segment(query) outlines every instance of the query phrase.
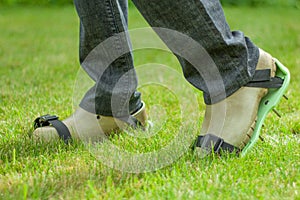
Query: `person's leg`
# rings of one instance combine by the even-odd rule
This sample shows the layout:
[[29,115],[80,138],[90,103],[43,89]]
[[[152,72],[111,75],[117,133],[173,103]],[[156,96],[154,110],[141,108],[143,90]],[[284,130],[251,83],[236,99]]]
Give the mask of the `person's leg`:
[[[123,32],[127,30],[127,0],[91,0],[87,1],[83,0],[74,0],[75,4],[80,20],[80,61],[82,66],[91,78],[96,82],[95,86],[88,91],[80,104],[82,108],[90,112],[106,116],[112,116],[112,106],[116,117],[122,117],[137,110],[141,105],[140,93],[136,92],[137,80],[134,69],[132,56],[130,50],[130,38]],[[118,99],[120,105],[112,105],[112,98]],[[123,81],[123,83],[117,85],[118,81]],[[91,55],[99,56],[95,59]],[[115,88],[121,86],[123,88]]]
[[[219,0],[179,0],[175,1],[171,0],[154,0],[150,1],[144,0],[133,0],[134,3],[145,18],[161,38],[167,45],[178,57],[183,69],[184,74],[187,80],[193,85],[204,92],[204,98],[207,105],[205,120],[202,128],[201,135],[205,135],[209,133],[222,137],[227,143],[242,148],[251,136],[252,127],[255,122],[258,106],[262,98],[266,93],[267,89],[242,87],[252,80],[256,69],[272,68],[273,74],[275,70],[274,63],[270,55],[262,53],[242,32],[238,31],[231,32],[226,20]],[[181,32],[202,46],[211,58],[201,55],[202,51],[196,52],[194,47],[185,49],[182,49],[187,57],[193,58],[198,56],[199,65],[193,65],[184,57],[180,56],[180,47],[178,47],[176,38],[165,32],[164,29],[169,29]],[[209,71],[213,72],[212,67],[216,67],[222,81],[215,79],[215,73],[205,73],[205,71]],[[211,65],[211,62],[206,62],[201,59],[211,60],[212,59],[215,65]]]
[[[134,3],[145,18],[152,27],[165,28],[181,32],[197,42],[204,48],[213,60],[223,80],[226,92],[226,95],[223,94],[222,87],[214,89],[209,92],[204,80],[200,73],[201,69],[197,69],[183,58],[179,57],[179,60],[182,66],[185,77],[190,83],[205,93],[205,100],[207,104],[216,103],[231,95],[241,87],[251,80],[251,77],[254,73],[259,55],[259,49],[240,31],[231,32],[226,20],[219,0],[180,0],[176,1],[168,0],[161,1],[157,0],[148,1],[144,0],[133,0]],[[169,35],[161,34],[159,29],[154,29],[166,43],[171,50],[176,49],[174,40],[168,40]]]
[[[103,133],[107,134],[118,129],[122,129],[128,125],[135,126],[140,125],[145,126],[146,120],[145,106],[141,101],[140,93],[136,91],[137,85],[137,78],[134,69],[131,51],[131,46],[129,37],[126,33],[127,27],[127,0],[76,0],[74,1],[80,20],[80,63],[83,68],[91,78],[95,81],[95,85],[86,93],[80,104],[80,106],[73,115],[63,121],[64,125],[59,125],[58,132],[54,121],[53,127],[50,126],[37,128],[33,133],[33,137],[48,141],[62,137],[62,133],[69,135],[68,130],[73,138],[79,138],[89,140],[97,140],[103,136]],[[60,128],[65,125],[67,128]]]

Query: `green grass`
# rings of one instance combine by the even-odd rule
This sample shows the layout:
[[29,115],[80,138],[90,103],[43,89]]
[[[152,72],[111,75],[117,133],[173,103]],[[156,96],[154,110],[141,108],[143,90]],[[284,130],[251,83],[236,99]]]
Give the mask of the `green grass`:
[[[232,29],[241,29],[261,47],[270,52],[290,69],[292,76],[292,81],[288,91],[289,102],[282,101],[278,108],[283,114],[283,118],[279,119],[272,115],[267,118],[262,134],[266,142],[259,141],[252,151],[243,158],[228,156],[220,158],[213,156],[203,159],[198,158],[187,152],[173,164],[151,173],[130,174],[109,168],[100,162],[79,142],[69,146],[60,143],[46,144],[33,142],[28,136],[32,129],[32,121],[41,114],[52,113],[66,119],[73,111],[73,89],[79,68],[78,59],[78,21],[73,7],[54,8],[36,7],[0,7],[0,25],[1,29],[0,46],[0,190],[0,199],[175,199],[300,199],[300,166],[299,161],[300,105],[298,101],[300,78],[299,74],[300,58],[300,27],[298,21],[300,14],[298,10],[273,8],[230,8],[224,9]],[[147,152],[161,148],[174,138],[180,121],[179,97],[173,94],[166,95],[165,89],[158,86],[141,87],[143,98],[150,107],[158,102],[165,108],[166,114],[162,128],[152,140],[133,139],[125,134],[112,137],[112,142],[129,151],[136,152]],[[135,52],[136,66],[146,63],[161,63],[179,70],[179,66],[175,58],[171,54],[157,50],[142,50]],[[135,9],[130,9],[130,27],[135,28],[147,26]],[[201,94],[198,92],[200,119],[188,120],[193,122],[198,121],[186,133],[192,136],[197,136],[196,126],[200,124],[204,113]],[[189,111],[194,109],[193,105],[184,108]],[[155,113],[150,116],[156,120]]]

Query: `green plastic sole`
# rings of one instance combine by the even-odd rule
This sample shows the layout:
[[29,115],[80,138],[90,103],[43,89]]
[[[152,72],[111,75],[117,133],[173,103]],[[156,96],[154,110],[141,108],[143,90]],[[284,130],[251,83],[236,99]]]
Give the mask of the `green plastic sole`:
[[290,82],[290,74],[288,69],[281,63],[276,59],[275,58],[275,62],[277,66],[276,75],[284,80],[282,87],[281,87],[277,89],[269,89],[268,94],[262,99],[260,104],[259,107],[257,117],[257,121],[255,129],[251,139],[241,153],[241,156],[245,156],[248,151],[252,148],[258,139],[259,137],[261,128],[266,117],[269,112],[278,104],[280,100],[283,96],[287,89]]

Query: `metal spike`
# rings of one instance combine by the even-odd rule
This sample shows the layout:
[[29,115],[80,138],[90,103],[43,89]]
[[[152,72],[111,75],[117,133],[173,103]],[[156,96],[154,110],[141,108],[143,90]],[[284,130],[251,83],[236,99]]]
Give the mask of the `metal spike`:
[[264,142],[265,141],[263,137],[261,136],[259,136],[259,139]]
[[287,100],[289,100],[289,98],[285,95],[282,96]]
[[273,109],[273,111],[280,119],[282,117],[280,113],[275,109]]

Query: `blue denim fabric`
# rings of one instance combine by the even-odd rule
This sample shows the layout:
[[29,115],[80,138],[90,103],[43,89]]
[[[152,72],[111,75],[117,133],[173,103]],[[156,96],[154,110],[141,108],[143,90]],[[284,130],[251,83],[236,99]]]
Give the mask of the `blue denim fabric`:
[[[231,31],[227,23],[219,0],[133,0],[133,2],[143,16],[152,27],[160,27],[178,31],[188,36],[200,44],[207,52],[213,60],[223,80],[226,95],[221,87],[209,92],[204,79],[209,79],[209,77],[202,77],[198,70],[184,58],[177,56],[182,68],[185,78],[194,86],[204,92],[204,99],[206,104],[213,104],[218,102],[231,95],[244,85],[250,81],[254,73],[259,57],[259,50],[241,31]],[[103,60],[107,59],[104,55],[90,59],[86,59],[92,50],[102,42],[109,38],[127,30],[127,0],[74,0],[80,20],[80,61],[84,69],[95,82],[95,86],[88,91],[80,104],[83,109],[98,114],[108,116],[117,115],[121,117],[133,112],[141,106],[141,94],[136,91],[137,83],[137,78],[134,70],[132,54],[127,53],[116,59],[107,67],[103,65]],[[129,37],[113,37],[114,46],[110,47],[115,52],[130,52],[131,46]],[[115,90],[115,86],[119,79],[127,73],[127,78],[122,88]],[[155,31],[172,51],[174,47],[163,33]],[[112,96],[117,96],[120,106],[116,108],[117,112],[112,113]],[[206,65],[202,65],[200,70],[208,70]]]

